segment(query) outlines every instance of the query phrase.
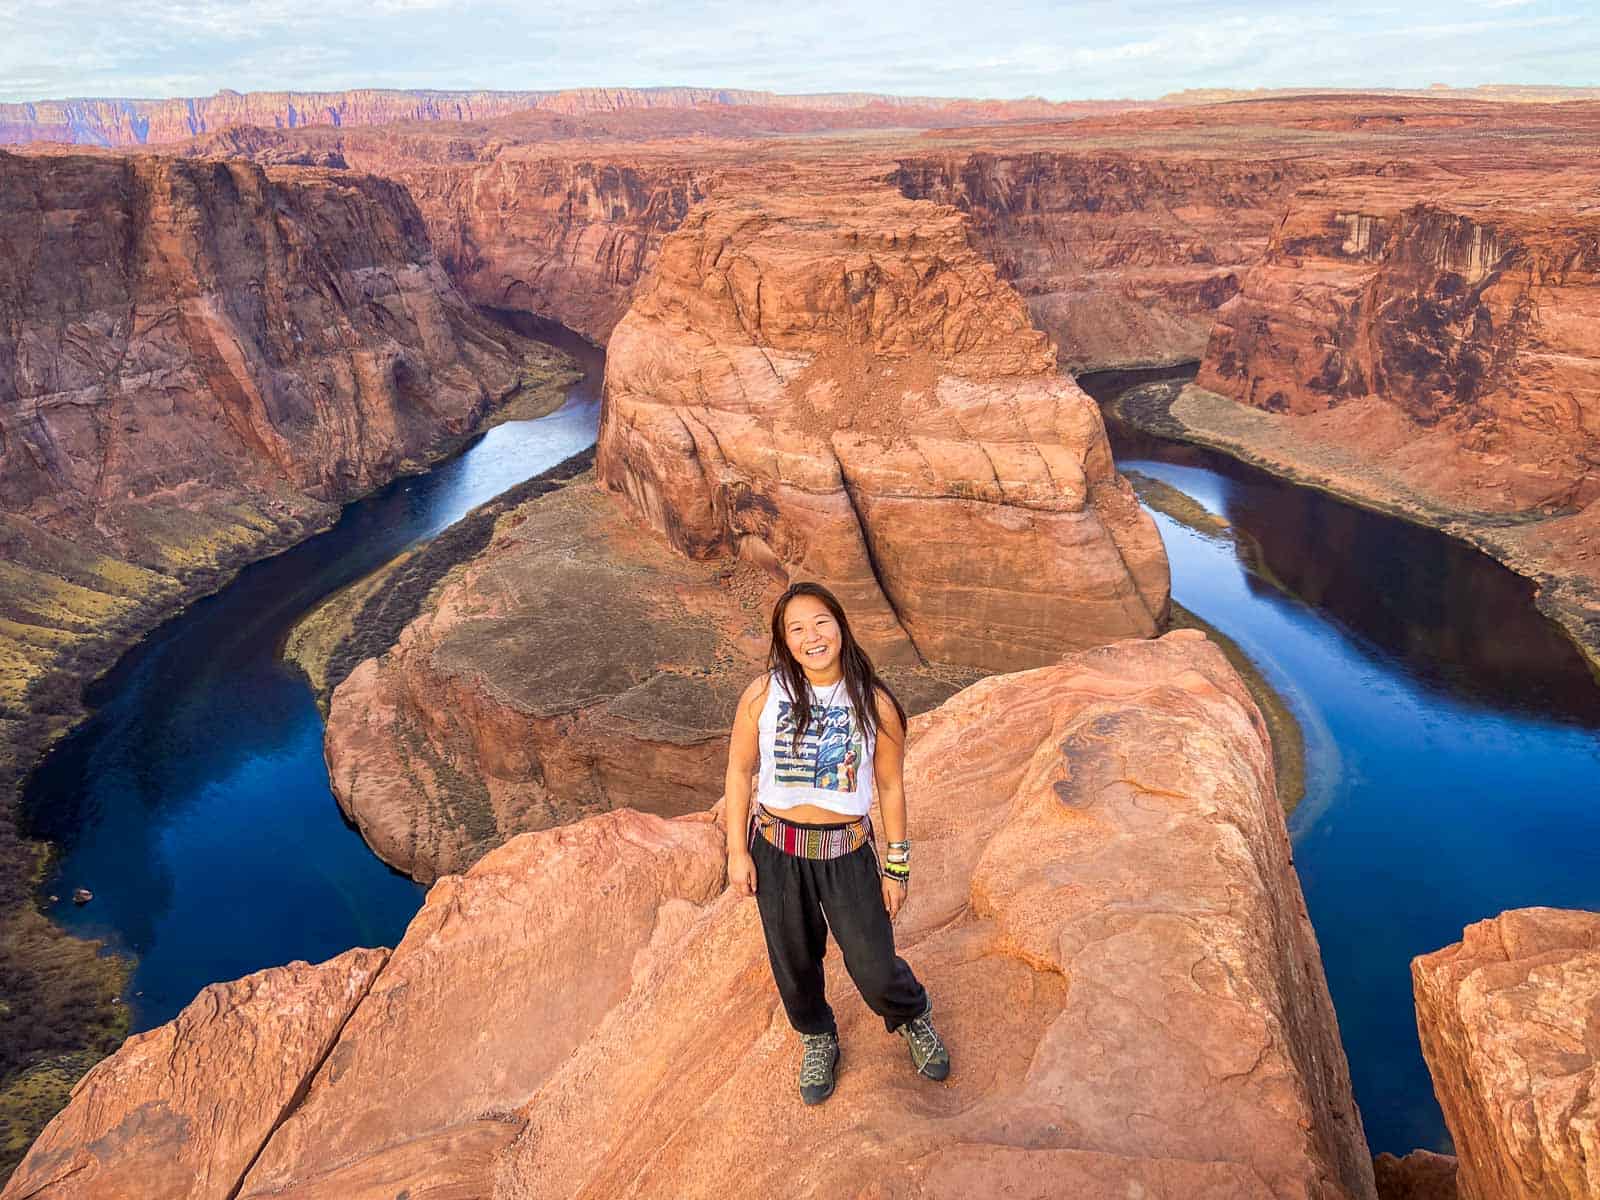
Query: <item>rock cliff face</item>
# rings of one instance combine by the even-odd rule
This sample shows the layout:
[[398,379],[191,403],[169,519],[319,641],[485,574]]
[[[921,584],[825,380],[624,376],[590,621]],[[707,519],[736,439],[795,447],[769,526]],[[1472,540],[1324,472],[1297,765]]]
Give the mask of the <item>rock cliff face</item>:
[[1154,631],[1167,606],[1168,573],[1158,533],[1114,468],[1096,405],[1056,370],[1054,352],[1016,295],[970,245],[961,214],[860,182],[829,189],[804,180],[780,191],[719,193],[665,240],[656,271],[611,339],[597,464],[600,477],[691,558],[733,553],[782,579],[803,574],[837,589],[864,640],[884,661],[940,661],[999,671],[1046,662],[1067,649]]
[[703,198],[716,177],[716,169],[692,164],[577,158],[510,149],[481,166],[386,163],[384,152],[353,148],[345,153],[356,167],[388,172],[405,185],[423,213],[443,264],[460,289],[475,303],[546,315],[598,342],[604,342],[627,309],[636,285],[654,263],[662,237],[680,224],[691,206]]
[[336,503],[380,484],[463,435],[521,379],[522,342],[479,318],[453,289],[430,246],[417,209],[394,183],[340,173],[265,170],[249,164],[170,159],[0,154],[0,545],[0,692],[11,770],[73,709],[80,675],[221,573],[332,520]]
[[1592,499],[1600,490],[1600,392],[1600,221],[1584,211],[1593,180],[1588,172],[1570,171],[1542,177],[1532,193],[1514,177],[1488,172],[1468,183],[1425,171],[1412,176],[1339,181],[1300,192],[1290,206],[1262,262],[1247,275],[1243,294],[1220,315],[1198,382],[1202,386],[1273,412],[1322,413],[1353,400],[1378,397],[1424,430],[1444,426],[1468,448],[1492,451],[1503,440],[1546,448],[1535,460],[1509,462],[1498,493],[1472,489],[1480,505],[1563,507]]
[[[792,1120],[795,1044],[771,985],[754,904],[724,893],[720,828],[705,814],[669,820],[625,810],[515,839],[434,888],[406,935],[359,997],[328,1053],[310,1066],[233,1194],[203,1174],[202,1163],[262,1136],[243,1107],[220,1103],[222,1094],[278,1097],[286,1062],[257,1053],[281,1012],[211,990],[172,1025],[146,1036],[179,1057],[213,1064],[208,1087],[137,1072],[138,1041],[96,1069],[21,1166],[4,1196],[395,1196],[724,1196],[731,1177],[754,1194],[1126,1196],[1129,1188],[1188,1197],[1373,1197],[1373,1180],[1317,953],[1294,875],[1261,720],[1220,652],[1193,633],[1102,648],[1034,672],[985,680],[912,723],[907,772],[920,867],[896,939],[929,987],[957,1065],[945,1085],[921,1082],[836,969],[830,971],[846,1056],[837,1094],[811,1120]],[[232,986],[261,997],[288,976],[321,995],[349,988],[348,956],[316,968],[278,968]],[[167,1163],[155,1183],[141,1163]]]
[[1412,961],[1420,1040],[1459,1159],[1457,1179],[1462,1200],[1563,1200],[1600,1194],[1600,914],[1542,908],[1513,910],[1466,928],[1461,942]]
[[1262,262],[1246,275],[1241,294],[1220,311],[1197,383],[1207,392],[1277,416],[1256,428],[1197,397],[1191,405],[1194,428],[1225,434],[1365,502],[1397,509],[1465,537],[1540,584],[1542,605],[1600,662],[1600,558],[1592,539],[1600,514],[1600,224],[1592,206],[1593,168],[1552,162],[1535,176],[1494,163],[1419,168],[1310,186],[1296,195]]
[[1238,293],[1241,277],[1261,257],[1287,197],[1295,187],[1329,168],[1298,158],[1166,156],[1128,152],[1020,150],[900,159],[893,181],[907,197],[951,204],[972,215],[973,240],[1026,300],[1035,323],[1053,339],[1065,367],[1094,369],[1179,362],[1202,357],[1217,308]]

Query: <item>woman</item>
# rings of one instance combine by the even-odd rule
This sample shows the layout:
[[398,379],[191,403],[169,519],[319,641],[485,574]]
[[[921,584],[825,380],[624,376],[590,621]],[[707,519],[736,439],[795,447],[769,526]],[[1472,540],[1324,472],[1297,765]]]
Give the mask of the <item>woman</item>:
[[[804,1043],[798,1088],[807,1106],[831,1096],[840,1055],[835,1017],[825,998],[822,962],[829,928],[840,948],[847,970],[869,1006],[906,1039],[915,1069],[936,1081],[949,1075],[950,1058],[930,1020],[928,996],[905,961],[895,955],[892,925],[908,893],[910,870],[902,776],[906,713],[854,639],[842,608],[829,590],[814,583],[795,583],[779,598],[774,609],[767,675],[753,682],[741,696],[732,732],[726,782],[728,878],[735,893],[756,896],[773,974],[791,1024]],[[880,870],[868,815],[876,791],[889,845]],[[758,803],[751,821],[751,777],[760,766]]]

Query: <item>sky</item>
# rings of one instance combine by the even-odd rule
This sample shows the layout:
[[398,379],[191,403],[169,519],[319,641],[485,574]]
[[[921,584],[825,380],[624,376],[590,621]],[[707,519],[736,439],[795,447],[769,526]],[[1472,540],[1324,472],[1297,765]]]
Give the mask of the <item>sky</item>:
[[658,4],[630,0],[362,0],[354,4],[292,0],[120,0],[107,9],[59,0],[0,0],[0,99],[197,96],[232,90],[334,90],[353,87],[534,90],[586,86],[710,86],[790,92],[855,91],[952,96],[1146,99],[1189,87],[1415,87],[1493,83],[1600,86],[1600,0],[1442,0],[1243,3],[1238,0],[1093,0],[1055,4],[1006,0],[768,3],[756,1]]

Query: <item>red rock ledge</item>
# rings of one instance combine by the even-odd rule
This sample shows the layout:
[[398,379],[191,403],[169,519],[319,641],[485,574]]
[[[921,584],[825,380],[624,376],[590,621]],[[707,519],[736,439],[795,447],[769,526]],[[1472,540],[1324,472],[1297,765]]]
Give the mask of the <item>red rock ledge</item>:
[[[1262,720],[1220,651],[1192,632],[1083,652],[1055,666],[981,681],[913,723],[908,769],[919,875],[898,929],[902,950],[929,984],[957,1066],[946,1084],[920,1082],[833,961],[831,995],[840,1013],[845,1059],[836,1096],[812,1113],[793,1094],[795,1045],[771,985],[754,905],[723,892],[722,833],[709,814],[667,820],[624,809],[511,840],[462,875],[444,878],[299,1088],[242,1179],[238,1197],[677,1197],[760,1195],[1266,1198],[1373,1198],[1373,1175],[1314,939],[1293,871]],[[286,1061],[277,1031],[292,1007],[228,1007],[212,988],[174,1023],[147,1036],[210,1068],[191,1090],[175,1095],[159,1073],[128,1072],[138,1039],[92,1071],[16,1173],[4,1197],[227,1196],[235,1179],[202,1170],[212,1153],[262,1136],[260,1123],[218,1097],[259,1092],[275,1113]],[[350,969],[341,958],[317,969],[339,983]]]

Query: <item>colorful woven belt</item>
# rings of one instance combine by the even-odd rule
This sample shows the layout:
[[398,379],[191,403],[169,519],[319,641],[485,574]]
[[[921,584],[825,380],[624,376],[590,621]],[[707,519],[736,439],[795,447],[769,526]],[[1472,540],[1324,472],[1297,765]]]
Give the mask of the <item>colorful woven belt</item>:
[[752,815],[752,840],[757,833],[777,849],[787,854],[808,859],[835,859],[853,852],[870,841],[872,835],[870,817],[864,816],[848,823],[824,828],[808,828],[788,823],[757,804]]

